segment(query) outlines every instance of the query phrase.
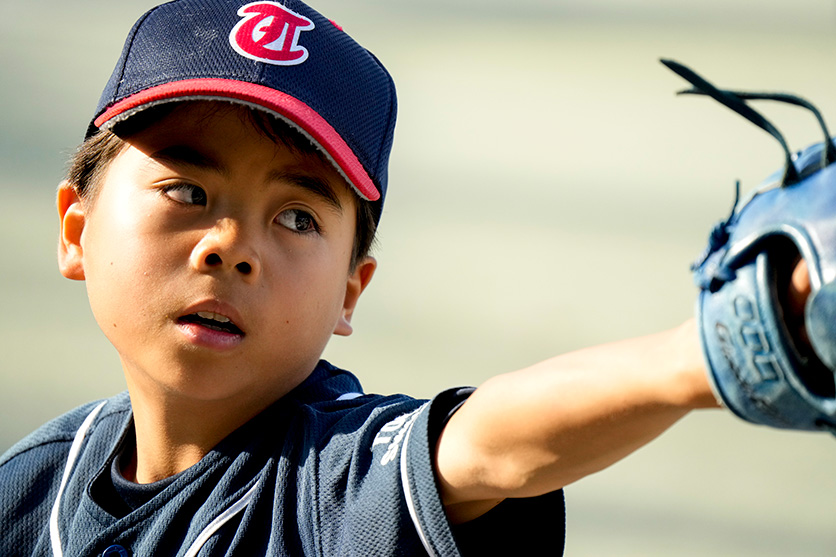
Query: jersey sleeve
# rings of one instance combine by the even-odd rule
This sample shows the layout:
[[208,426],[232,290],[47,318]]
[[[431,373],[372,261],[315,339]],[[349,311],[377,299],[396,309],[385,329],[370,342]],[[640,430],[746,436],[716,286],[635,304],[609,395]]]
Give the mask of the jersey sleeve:
[[408,400],[382,405],[352,432],[358,435],[350,445],[341,443],[342,436],[355,437],[345,428],[346,422],[331,432],[330,447],[322,452],[319,467],[319,500],[317,521],[322,555],[426,555],[444,557],[496,554],[495,547],[509,547],[508,554],[541,554],[544,539],[561,555],[563,546],[564,514],[562,492],[525,500],[506,501],[479,519],[465,525],[452,527],[448,521],[440,497],[434,470],[435,447],[441,431],[449,418],[464,402],[474,389],[445,390],[429,402]]
[[455,389],[440,394],[426,410],[417,417],[407,441],[403,463],[405,483],[408,487],[407,500],[411,501],[410,512],[417,528],[423,529],[422,540],[430,555],[460,555],[464,557],[488,555],[562,555],[565,541],[565,509],[562,489],[539,497],[520,499],[508,499],[481,517],[461,525],[449,526],[439,496],[435,476],[433,460],[438,439],[445,424],[474,389]]

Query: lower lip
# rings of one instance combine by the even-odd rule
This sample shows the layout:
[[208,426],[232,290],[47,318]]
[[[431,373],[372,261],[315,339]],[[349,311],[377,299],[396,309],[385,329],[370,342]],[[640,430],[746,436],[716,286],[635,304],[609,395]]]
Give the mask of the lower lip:
[[177,326],[190,342],[191,344],[216,350],[230,350],[240,345],[243,340],[244,335],[214,330],[195,323],[182,322],[178,322]]

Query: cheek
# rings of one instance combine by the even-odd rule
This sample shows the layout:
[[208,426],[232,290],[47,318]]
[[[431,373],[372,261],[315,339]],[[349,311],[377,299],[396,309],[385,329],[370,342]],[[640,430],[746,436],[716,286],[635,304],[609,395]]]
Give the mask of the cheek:
[[86,259],[90,259],[90,265],[104,277],[110,277],[114,280],[124,276],[139,277],[145,274],[152,274],[171,264],[168,260],[175,256],[178,243],[177,231],[166,229],[172,226],[167,222],[166,215],[156,204],[153,193],[138,191],[134,185],[117,183],[103,190],[89,221],[85,227],[83,238]]
[[171,276],[175,249],[171,241],[161,242],[143,223],[148,221],[129,214],[115,212],[94,218],[83,239],[86,285],[91,308],[98,323],[109,337],[117,328],[126,331],[134,330],[147,325],[147,318],[154,307],[166,300],[165,284],[174,283]]
[[130,219],[122,218],[118,215],[110,215],[105,219],[101,219],[86,230],[83,242],[85,272],[88,284],[112,283],[113,287],[127,286],[134,280],[127,280],[128,284],[120,284],[128,279],[138,279],[149,270],[148,265],[154,261],[147,237]]
[[347,273],[347,264],[341,264],[342,259],[331,253],[322,253],[314,258],[293,261],[293,257],[277,264],[278,272],[274,275],[272,293],[274,307],[283,307],[281,326],[296,328],[299,334],[313,336],[330,335],[341,313],[345,296]]

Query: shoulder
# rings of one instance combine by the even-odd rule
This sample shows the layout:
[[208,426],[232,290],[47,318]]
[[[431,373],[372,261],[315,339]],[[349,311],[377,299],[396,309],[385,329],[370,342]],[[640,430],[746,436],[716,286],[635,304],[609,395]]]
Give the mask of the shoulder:
[[330,445],[371,437],[378,435],[377,442],[390,437],[392,432],[404,431],[413,425],[419,414],[427,413],[432,437],[436,437],[447,420],[473,390],[472,388],[453,389],[439,394],[431,400],[416,398],[401,394],[385,395],[364,393],[360,383],[354,375],[322,360],[310,377],[283,401],[295,407],[300,417],[304,416],[300,424],[305,430],[309,442],[326,441]]
[[53,451],[66,452],[83,422],[97,406],[105,403],[98,415],[96,420],[97,424],[110,417],[117,416],[123,417],[130,412],[130,403],[126,393],[122,393],[104,401],[93,401],[80,406],[48,422],[15,444],[4,454],[0,458],[0,471],[13,461],[21,459],[34,452]]
[[[130,407],[127,395],[120,395],[111,399],[85,404],[47,423],[9,449],[0,459],[0,526],[4,530],[0,540],[0,554],[19,554],[25,549],[42,542],[52,505],[57,495],[65,466],[79,428],[84,426],[89,435],[85,454],[97,452],[88,450],[94,438],[100,447],[112,446],[113,432],[126,422]],[[95,420],[86,420],[98,408]],[[94,463],[100,464],[100,460],[94,458]]]
[[[312,504],[304,519],[310,523],[303,530],[317,532],[320,539],[337,540],[354,548],[358,554],[377,555],[400,551],[411,553],[423,546],[434,554],[459,555],[437,491],[433,465],[434,449],[439,434],[445,423],[474,389],[467,388],[445,391],[428,400],[399,395],[364,394],[348,372],[323,365],[295,394],[295,426],[289,437],[298,440],[303,456],[298,468],[300,486],[303,492],[311,493]],[[336,384],[342,384],[342,388],[330,390]],[[364,534],[374,530],[374,537]],[[318,396],[307,396],[316,391]]]

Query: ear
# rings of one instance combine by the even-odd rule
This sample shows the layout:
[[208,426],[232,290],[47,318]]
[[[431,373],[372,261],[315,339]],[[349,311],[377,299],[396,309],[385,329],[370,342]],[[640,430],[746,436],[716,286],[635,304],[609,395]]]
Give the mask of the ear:
[[82,233],[86,220],[86,214],[81,200],[75,188],[68,181],[63,181],[58,187],[57,204],[59,216],[59,234],[58,257],[59,270],[64,277],[75,280],[84,280],[83,255],[81,240]]
[[376,260],[371,257],[366,257],[357,264],[355,269],[349,276],[347,281],[346,292],[342,314],[339,319],[334,330],[334,334],[342,336],[347,336],[351,335],[353,331],[350,321],[360,296],[371,280],[377,266]]

